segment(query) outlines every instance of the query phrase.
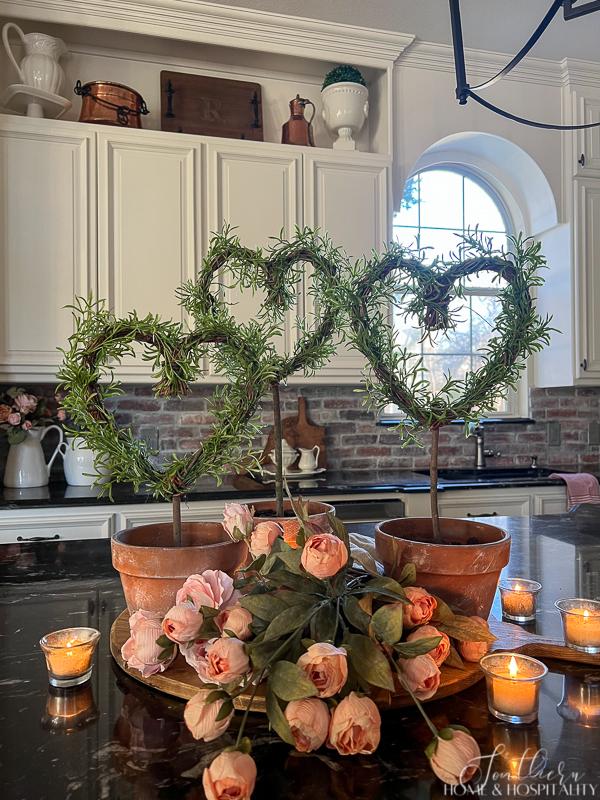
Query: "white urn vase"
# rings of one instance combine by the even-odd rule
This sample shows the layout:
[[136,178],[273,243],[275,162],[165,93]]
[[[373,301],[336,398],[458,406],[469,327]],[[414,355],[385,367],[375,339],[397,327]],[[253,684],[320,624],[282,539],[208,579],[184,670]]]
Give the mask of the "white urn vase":
[[368,115],[368,88],[360,83],[350,82],[341,82],[328,85],[321,93],[323,105],[322,116],[325,123],[330,132],[337,137],[333,144],[333,149],[346,150],[356,150],[355,137],[360,131]]
[[94,452],[88,448],[83,438],[79,437],[68,437],[60,446],[60,450],[63,457],[63,465],[66,482],[70,486],[90,486],[98,482],[103,482],[108,476],[108,471],[99,470],[96,466]]
[[[22,442],[10,445],[4,475],[4,486],[11,488],[29,488],[46,486],[49,481],[50,470],[63,442],[63,431],[58,425],[53,425],[43,428],[32,428]],[[59,442],[50,459],[46,464],[44,453],[41,446],[41,442],[48,433],[53,430],[59,431]]]

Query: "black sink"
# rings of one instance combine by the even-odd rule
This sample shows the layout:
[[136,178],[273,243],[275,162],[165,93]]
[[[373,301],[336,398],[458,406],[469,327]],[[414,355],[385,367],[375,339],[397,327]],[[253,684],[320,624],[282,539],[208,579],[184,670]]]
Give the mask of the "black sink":
[[[486,468],[482,469],[466,468],[456,468],[440,469],[438,473],[438,481],[456,482],[460,481],[479,482],[514,480],[522,479],[529,480],[537,478],[547,478],[555,471],[548,468],[510,467],[505,468]],[[429,476],[430,472],[427,468],[422,470],[413,470],[418,474]]]

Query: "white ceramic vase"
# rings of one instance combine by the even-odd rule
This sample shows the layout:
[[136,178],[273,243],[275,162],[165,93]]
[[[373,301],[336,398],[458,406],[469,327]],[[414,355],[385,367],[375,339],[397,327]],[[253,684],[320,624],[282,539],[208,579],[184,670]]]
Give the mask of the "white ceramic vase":
[[[33,428],[28,432],[24,441],[18,444],[12,444],[9,449],[4,476],[4,486],[11,488],[29,488],[46,486],[49,481],[50,470],[63,442],[63,431],[57,424],[43,428]],[[47,434],[53,430],[59,431],[59,442],[52,454],[50,460],[46,463],[41,443]]]
[[90,486],[97,482],[107,478],[108,473],[100,471],[96,468],[94,452],[88,448],[83,438],[79,437],[68,437],[60,446],[60,451],[63,456],[63,465],[66,482],[71,486]]
[[[25,34],[17,24],[10,22],[5,24],[2,30],[2,37],[5,49],[23,85],[55,95],[59,94],[64,77],[63,70],[58,60],[68,51],[62,40],[42,33],[34,32]],[[8,36],[11,29],[17,33],[24,47],[25,55],[19,64],[16,59],[10,45]],[[28,116],[36,116],[43,117],[43,110],[40,104],[32,102],[27,112]],[[39,106],[37,112],[35,106]]]
[[328,85],[321,93],[323,105],[322,116],[327,127],[333,135],[338,135],[333,144],[333,148],[343,150],[356,150],[356,143],[354,138],[360,131],[368,115],[368,91],[367,87],[355,82],[342,82]]

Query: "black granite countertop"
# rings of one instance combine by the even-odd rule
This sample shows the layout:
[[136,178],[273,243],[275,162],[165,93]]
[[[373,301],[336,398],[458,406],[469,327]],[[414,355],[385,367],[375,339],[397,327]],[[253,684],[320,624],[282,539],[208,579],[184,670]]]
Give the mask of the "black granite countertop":
[[[330,470],[321,475],[290,481],[292,491],[298,490],[304,496],[371,494],[375,497],[379,494],[390,493],[423,493],[429,491],[429,477],[421,472],[405,470],[366,472]],[[98,488],[69,486],[64,483],[55,482],[45,487],[26,489],[0,488],[0,509],[11,510],[23,508],[62,507],[111,504],[108,496],[100,497]],[[274,496],[274,481],[262,480],[248,475],[232,476],[225,477],[220,485],[213,479],[207,478],[198,483],[194,489],[185,495],[188,502],[219,499],[226,500]],[[538,475],[534,469],[517,477],[507,477],[505,469],[497,470],[489,467],[479,474],[451,480],[440,479],[438,486],[441,493],[456,490],[561,485],[561,481],[547,478],[548,468],[539,468]],[[113,486],[113,502],[120,505],[153,502],[152,496],[143,492],[136,493],[130,483]],[[555,471],[568,471],[556,466]]]
[[[183,703],[146,688],[119,671],[108,651],[110,625],[124,604],[118,579],[110,566],[110,543],[105,540],[0,545],[0,689],[0,760],[3,765],[1,797],[10,800],[164,800],[202,800],[201,771],[224,740],[206,744],[193,741],[182,723]],[[585,727],[566,718],[566,697],[574,698],[583,682],[600,682],[600,669],[548,661],[549,673],[542,684],[539,722],[520,728],[503,724],[488,715],[483,682],[456,696],[429,703],[429,712],[439,728],[451,722],[468,725],[486,756],[499,744],[507,746],[511,759],[518,759],[527,746],[540,750],[548,760],[541,773],[522,781],[489,778],[479,797],[600,797],[599,727]],[[253,800],[431,800],[451,796],[429,771],[423,751],[430,737],[417,712],[411,709],[384,713],[382,742],[374,757],[343,758],[329,751],[300,756],[269,735],[264,716],[250,715],[259,776]],[[578,514],[531,518],[498,518],[495,522],[511,532],[513,545],[507,575],[532,577],[543,583],[535,631],[559,637],[560,623],[552,603],[559,597],[600,597],[600,527],[597,514],[581,509]],[[92,625],[103,633],[91,682],[77,694],[82,706],[90,708],[80,727],[70,731],[49,714],[56,699],[49,694],[46,672],[38,641],[45,632],[70,625]],[[506,763],[495,760],[493,771],[506,772]],[[374,529],[372,525],[352,526],[364,534]]]

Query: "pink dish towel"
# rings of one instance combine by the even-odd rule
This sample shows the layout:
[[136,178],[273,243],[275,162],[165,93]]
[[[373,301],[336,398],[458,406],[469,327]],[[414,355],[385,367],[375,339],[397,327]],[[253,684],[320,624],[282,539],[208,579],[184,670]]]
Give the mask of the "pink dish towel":
[[600,485],[595,476],[588,473],[553,473],[547,477],[554,479],[560,479],[564,481],[567,487],[569,511],[574,506],[583,503],[600,503]]

